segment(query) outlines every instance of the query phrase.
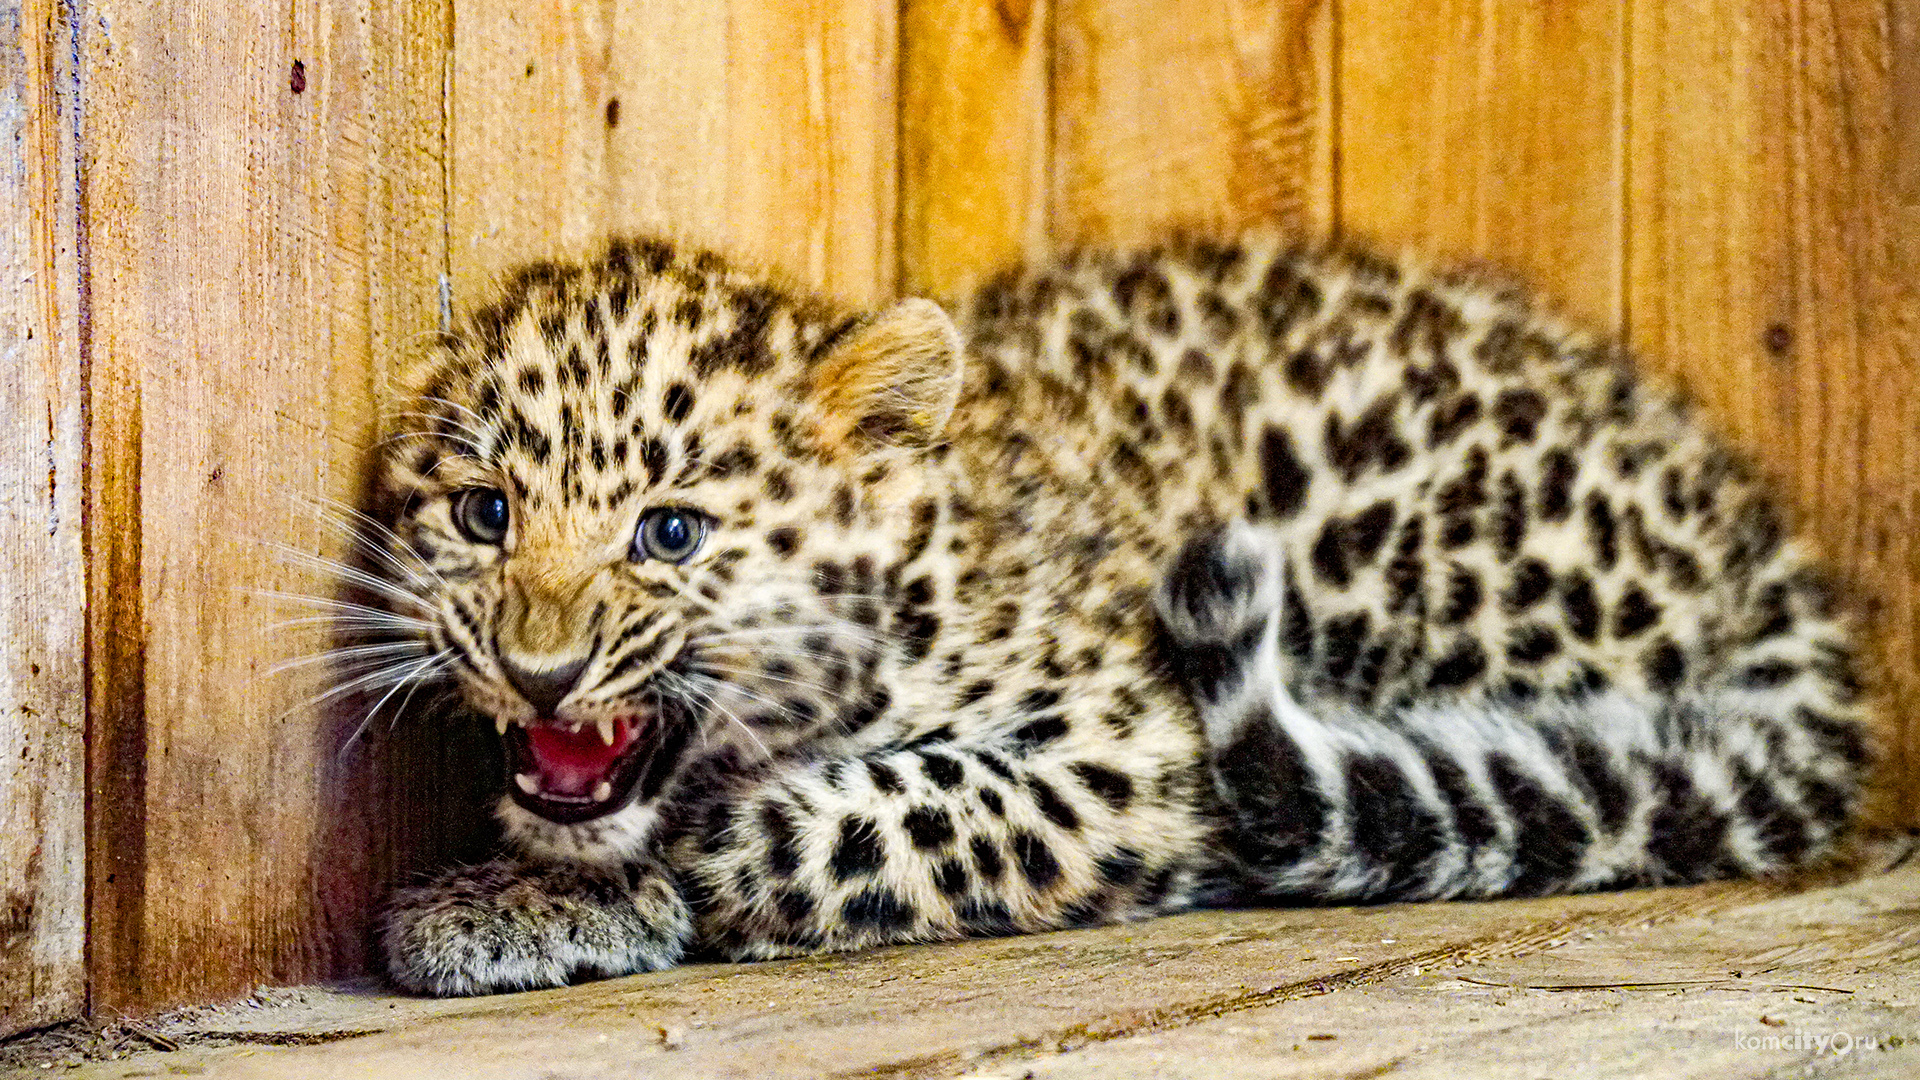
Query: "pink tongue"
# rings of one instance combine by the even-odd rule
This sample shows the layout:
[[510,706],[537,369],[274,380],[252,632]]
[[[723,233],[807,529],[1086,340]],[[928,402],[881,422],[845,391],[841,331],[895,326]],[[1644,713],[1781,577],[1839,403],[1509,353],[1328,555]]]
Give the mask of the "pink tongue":
[[594,725],[584,725],[577,731],[570,732],[556,725],[537,725],[528,729],[530,749],[542,781],[542,789],[549,794],[578,797],[588,797],[597,784],[607,779],[614,764],[636,737],[633,722],[623,718],[615,721],[615,742],[608,746]]

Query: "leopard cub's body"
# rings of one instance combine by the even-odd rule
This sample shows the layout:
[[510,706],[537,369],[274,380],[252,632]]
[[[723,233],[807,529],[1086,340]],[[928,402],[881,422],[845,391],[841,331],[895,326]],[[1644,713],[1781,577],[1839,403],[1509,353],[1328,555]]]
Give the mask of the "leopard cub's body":
[[486,992],[668,966],[691,949],[735,959],[1077,925],[1222,900],[1347,901],[1531,894],[1777,871],[1827,851],[1858,803],[1864,707],[1847,634],[1831,598],[1740,465],[1672,403],[1639,387],[1612,352],[1497,290],[1424,270],[1253,239],[1073,259],[999,280],[950,318],[923,300],[865,318],[658,242],[616,246],[591,265],[532,267],[412,376],[388,441],[381,492],[392,543],[379,554],[409,680],[443,669],[500,729],[515,783],[500,807],[511,853],[400,893],[384,931],[391,973],[403,986],[434,993]]

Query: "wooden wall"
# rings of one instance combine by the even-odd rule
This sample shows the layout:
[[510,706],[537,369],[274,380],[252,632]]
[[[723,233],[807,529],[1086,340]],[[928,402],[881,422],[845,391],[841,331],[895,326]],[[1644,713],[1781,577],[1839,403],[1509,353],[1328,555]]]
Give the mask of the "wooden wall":
[[0,143],[15,149],[0,167],[0,640],[6,643],[0,663],[0,1034],[73,1015],[85,1004],[84,935],[84,585],[82,550],[82,343],[75,240],[74,114],[53,85],[72,73],[70,58],[49,50],[48,11],[0,1]]
[[[254,589],[325,590],[257,541],[338,555],[343,542],[295,497],[356,498],[383,370],[519,258],[582,247],[604,232],[662,228],[745,251],[853,300],[953,290],[994,265],[1079,240],[1142,240],[1168,224],[1286,223],[1507,265],[1642,349],[1649,365],[1684,383],[1783,482],[1819,541],[1871,599],[1898,703],[1920,690],[1920,0],[1835,5],[1803,0],[927,0],[421,0],[2,0],[0,119],[27,151],[0,176],[0,347],[12,363],[0,396],[0,544],[7,659],[0,680],[0,1031],[74,1013],[87,986],[95,1012],[133,1011],[362,970],[368,909],[394,877],[475,839],[463,820],[488,782],[483,742],[420,718],[375,727],[371,746],[342,756],[339,712],[295,706],[319,684],[266,671],[325,642],[315,631],[267,632],[289,609]],[[1888,724],[1894,812],[1914,817],[1919,727],[1910,706]],[[81,949],[82,808],[91,877]]]

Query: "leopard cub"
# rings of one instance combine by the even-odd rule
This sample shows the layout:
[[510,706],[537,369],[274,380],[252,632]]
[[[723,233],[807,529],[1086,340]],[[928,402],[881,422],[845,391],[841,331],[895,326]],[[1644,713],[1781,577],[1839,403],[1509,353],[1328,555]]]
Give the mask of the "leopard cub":
[[442,680],[497,730],[512,781],[498,805],[509,853],[399,892],[382,927],[391,978],[431,995],[487,993],[667,967],[690,953],[744,959],[1086,925],[1220,902],[1340,902],[1532,895],[1778,872],[1829,853],[1860,803],[1868,716],[1846,617],[1745,466],[1673,401],[1640,385],[1613,348],[1478,280],[1356,253],[1253,237],[1068,257],[1007,275],[950,309],[916,298],[865,314],[658,240],[614,243],[589,263],[528,266],[404,379],[379,472],[383,617],[354,616],[398,631],[369,682],[396,689]]

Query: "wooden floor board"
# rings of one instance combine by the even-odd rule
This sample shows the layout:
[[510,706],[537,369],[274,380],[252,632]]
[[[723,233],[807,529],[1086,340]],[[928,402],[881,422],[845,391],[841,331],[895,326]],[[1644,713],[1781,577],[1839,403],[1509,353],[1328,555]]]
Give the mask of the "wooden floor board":
[[[1819,1075],[1905,1075],[1920,1068],[1920,866],[1798,895],[1750,884],[1500,903],[1204,913],[1126,926],[757,965],[699,966],[554,991],[443,1003],[393,997],[373,989],[304,989],[155,1022],[142,1038],[180,1049],[83,1064],[65,1075],[113,1079],[181,1073],[236,1080],[316,1076],[649,1077],[1090,1077],[1663,1075],[1739,1078],[1807,1064]],[[1816,1040],[1839,1033],[1855,1042],[1849,1055]]]

